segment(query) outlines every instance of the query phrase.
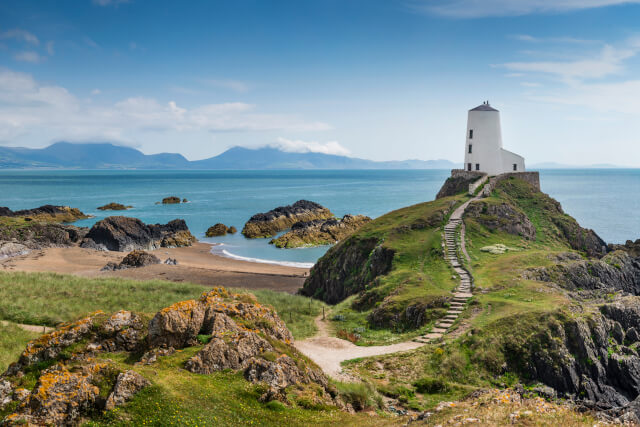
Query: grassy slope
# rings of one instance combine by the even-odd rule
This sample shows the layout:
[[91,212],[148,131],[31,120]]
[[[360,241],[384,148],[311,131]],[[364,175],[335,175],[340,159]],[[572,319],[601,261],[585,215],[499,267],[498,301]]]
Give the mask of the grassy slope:
[[40,334],[23,330],[11,323],[7,322],[7,324],[0,323],[0,372],[4,372],[10,363],[16,360],[29,341],[39,336]]
[[[90,279],[75,276],[50,273],[10,273],[0,272],[0,320],[7,320],[18,323],[53,326],[63,322],[77,319],[88,313],[98,310],[102,310],[107,313],[124,309],[152,314],[161,309],[178,301],[195,298],[208,289],[197,284],[162,281],[138,281],[118,278]],[[261,303],[273,306],[283,319],[296,338],[302,338],[313,335],[317,329],[312,319],[322,313],[323,303],[306,297],[265,290],[251,291]],[[235,292],[249,292],[238,288]]]
[[430,324],[415,329],[400,323],[392,330],[385,328],[373,328],[367,318],[375,308],[381,308],[390,314],[402,312],[408,305],[418,303],[430,303],[438,298],[449,294],[456,285],[451,276],[451,271],[443,258],[441,246],[441,230],[440,225],[419,230],[406,230],[417,221],[428,219],[438,211],[452,203],[458,203],[465,197],[457,196],[440,199],[433,202],[420,204],[391,212],[362,227],[355,236],[364,239],[373,237],[384,241],[384,245],[396,251],[391,272],[381,277],[371,291],[382,295],[386,298],[374,306],[361,310],[356,310],[352,306],[359,296],[354,295],[335,306],[332,312],[332,318],[344,318],[344,320],[333,322],[333,329],[359,333],[361,337],[356,344],[363,345],[386,344],[409,339],[422,333]]
[[[489,231],[471,219],[465,218],[467,248],[472,261],[467,265],[475,278],[476,294],[462,317],[466,333],[449,335],[443,343],[433,343],[411,352],[353,361],[346,364],[347,368],[353,370],[376,386],[380,391],[390,396],[399,395],[411,406],[424,409],[431,408],[438,401],[462,398],[477,387],[504,387],[524,380],[511,373],[501,374],[502,367],[509,356],[501,352],[507,340],[509,346],[529,346],[537,344],[530,340],[540,328],[546,328],[546,322],[552,322],[556,314],[571,315],[562,309],[571,303],[562,292],[543,283],[525,280],[521,276],[524,268],[551,265],[550,254],[572,251],[562,238],[548,213],[543,213],[547,199],[541,194],[532,193],[525,183],[511,179],[498,187],[491,197],[485,200],[491,203],[510,202],[527,214],[537,229],[537,238],[534,242],[499,231]],[[519,250],[497,255],[481,251],[481,247],[501,243]],[[428,393],[418,393],[414,383],[419,379],[440,384]]]

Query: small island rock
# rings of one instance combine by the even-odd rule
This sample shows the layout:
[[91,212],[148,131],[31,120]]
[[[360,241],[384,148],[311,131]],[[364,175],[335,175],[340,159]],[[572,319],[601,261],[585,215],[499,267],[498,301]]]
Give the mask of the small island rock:
[[222,223],[218,223],[213,226],[209,227],[205,233],[205,237],[212,237],[223,236],[227,234],[235,234],[237,230],[234,226],[228,227]]
[[334,216],[329,209],[322,206],[317,203],[305,200],[299,200],[292,205],[279,207],[265,213],[259,213],[251,217],[242,230],[242,234],[248,238],[260,238],[271,237],[279,232],[287,229],[296,223],[328,219]]
[[111,202],[111,203],[101,206],[96,209],[101,210],[125,210],[130,209],[133,207],[129,205],[124,205],[119,203]]
[[170,196],[162,199],[162,204],[179,204],[181,201],[182,200],[178,197],[174,196]]

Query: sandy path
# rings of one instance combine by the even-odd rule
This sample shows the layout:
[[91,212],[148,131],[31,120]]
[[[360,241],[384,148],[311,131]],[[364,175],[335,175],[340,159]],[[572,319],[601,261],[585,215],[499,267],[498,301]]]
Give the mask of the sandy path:
[[0,325],[7,326],[11,324],[21,329],[32,332],[40,333],[42,334],[50,332],[54,330],[54,328],[45,326],[35,325],[20,324],[6,321],[0,321]]
[[313,337],[303,340],[294,342],[294,345],[297,349],[316,363],[328,375],[335,379],[343,381],[354,381],[353,377],[343,372],[341,366],[341,362],[357,358],[381,355],[415,349],[423,345],[417,342],[409,341],[391,345],[383,346],[370,346],[368,347],[358,346],[348,341],[334,337],[329,336],[328,320],[323,321],[321,315],[315,319],[318,329],[318,333]]
[[190,247],[180,248],[162,248],[151,252],[163,261],[170,257],[178,260],[178,265],[172,266],[163,264],[134,269],[103,272],[99,270],[108,262],[120,262],[126,254],[121,252],[103,252],[78,247],[60,248],[49,248],[33,251],[28,254],[0,260],[0,271],[54,272],[89,277],[105,277],[112,276],[143,280],[159,279],[179,282],[183,281],[197,283],[207,286],[219,286],[240,287],[250,289],[268,289],[293,293],[302,286],[308,269],[235,260],[210,253],[211,245],[203,243],[197,243]]

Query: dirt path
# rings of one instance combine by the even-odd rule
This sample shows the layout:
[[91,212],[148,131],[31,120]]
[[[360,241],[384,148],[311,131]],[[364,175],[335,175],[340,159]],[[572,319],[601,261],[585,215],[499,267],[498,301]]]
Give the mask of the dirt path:
[[[437,322],[430,332],[413,340],[385,346],[372,346],[368,347],[358,346],[348,341],[334,337],[329,336],[329,327],[328,320],[323,320],[321,315],[314,320],[319,330],[315,336],[294,343],[295,347],[321,367],[324,372],[335,379],[343,381],[353,381],[357,379],[343,372],[340,364],[344,361],[364,357],[375,356],[411,350],[420,347],[426,343],[441,339],[450,329],[465,308],[468,299],[472,297],[472,278],[468,271],[463,268],[458,257],[458,248],[469,259],[464,242],[464,226],[462,217],[468,205],[472,202],[482,197],[483,191],[476,196],[465,202],[454,211],[444,229],[444,241],[445,257],[457,275],[460,281],[454,293],[451,306],[444,318]],[[460,229],[460,243],[457,234]]]
[[54,330],[54,328],[45,326],[35,325],[20,324],[6,321],[0,321],[0,324],[4,326],[8,326],[8,325],[12,324],[23,330],[33,332],[45,334]]
[[356,379],[342,371],[341,362],[357,358],[364,357],[374,356],[410,350],[417,348],[424,345],[418,342],[408,341],[392,345],[382,346],[370,346],[368,347],[358,346],[348,341],[334,337],[329,336],[329,320],[322,321],[322,316],[318,316],[315,320],[319,332],[313,337],[293,343],[297,349],[316,363],[328,375],[335,379],[342,381],[353,381]]

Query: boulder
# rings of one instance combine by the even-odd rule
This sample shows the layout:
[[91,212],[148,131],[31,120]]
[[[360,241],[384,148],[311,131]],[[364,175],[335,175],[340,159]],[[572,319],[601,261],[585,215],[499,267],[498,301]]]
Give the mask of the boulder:
[[161,247],[173,247],[190,246],[197,240],[191,234],[184,220],[177,219],[165,224],[146,224],[136,218],[120,216],[112,216],[97,222],[88,233],[81,246],[94,249],[99,248],[114,251],[152,250]]
[[300,200],[291,205],[278,207],[270,211],[253,215],[245,225],[242,231],[243,235],[248,238],[258,238],[271,237],[281,231],[289,228],[294,224],[300,222],[306,222],[321,219],[328,219],[334,216],[328,209],[314,202],[304,200]]
[[155,315],[149,324],[149,337],[150,345],[157,347],[161,346],[179,348],[197,344],[197,336],[200,332],[204,321],[205,307],[198,301],[190,300],[177,303],[162,310]]
[[178,261],[174,258],[167,258],[164,262],[164,264],[169,265],[178,265]]
[[121,267],[124,266],[136,268],[161,263],[160,259],[154,255],[144,251],[140,250],[135,250],[126,255],[123,259],[120,264]]
[[15,244],[23,245],[29,250],[47,247],[64,247],[73,246],[82,240],[88,231],[88,228],[61,224],[50,222],[26,221],[22,223],[13,224],[9,223],[0,223],[0,242],[4,241],[8,245],[5,252],[11,254],[25,250]]
[[145,327],[140,316],[130,311],[121,310],[112,315],[101,327],[102,336],[108,337],[100,344],[100,348],[110,351],[133,351],[140,347],[145,337]]
[[121,405],[132,398],[137,392],[150,385],[151,383],[141,375],[134,371],[129,370],[118,375],[116,382],[112,391],[109,395],[106,402],[105,407],[106,410],[110,410],[117,406]]
[[125,205],[118,203],[111,202],[111,203],[101,206],[96,209],[101,210],[125,210],[130,209],[133,207],[129,205]]
[[24,255],[29,253],[30,249],[26,246],[22,244],[14,242],[0,242],[0,259],[5,258],[16,256]]
[[292,226],[290,231],[277,238],[269,242],[279,248],[293,248],[305,246],[314,246],[334,244],[350,235],[365,224],[371,221],[371,218],[363,215],[346,215],[341,219],[333,218],[325,220],[318,220],[296,223]]

